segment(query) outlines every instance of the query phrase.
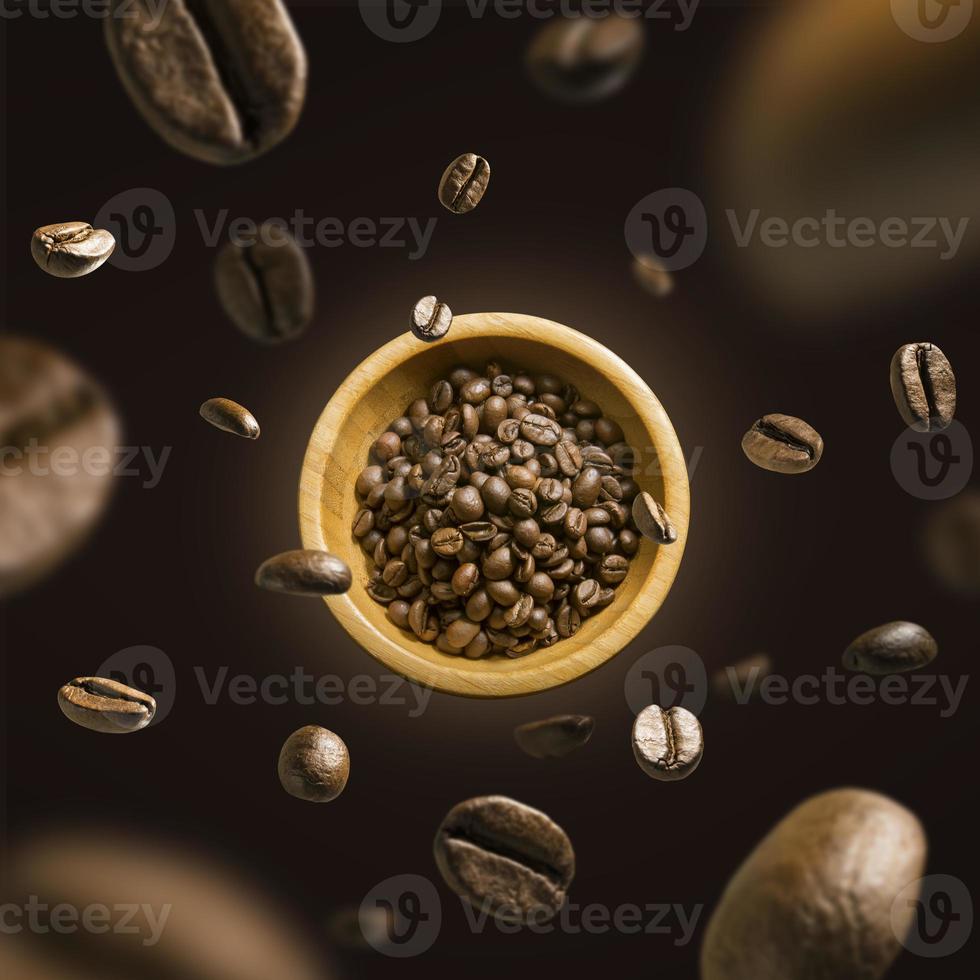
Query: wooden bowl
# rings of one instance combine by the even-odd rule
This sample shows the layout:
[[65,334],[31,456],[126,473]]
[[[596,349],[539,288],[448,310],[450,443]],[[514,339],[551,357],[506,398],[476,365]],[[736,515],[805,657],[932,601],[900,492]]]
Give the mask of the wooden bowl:
[[[366,650],[389,669],[414,682],[445,692],[478,697],[500,697],[533,693],[572,681],[603,664],[634,639],[663,603],[681,562],[689,523],[689,490],[685,460],[668,416],[645,382],[621,359],[589,337],[554,322],[526,315],[493,313],[457,316],[444,340],[425,345],[409,333],[398,337],[365,359],[337,390],[314,427],[302,469],[299,506],[303,547],[328,551],[349,563],[355,580],[348,593],[323,600],[344,628]],[[491,359],[532,372],[552,373],[573,384],[622,426],[627,442],[638,450],[637,482],[664,504],[677,529],[678,541],[666,547],[644,540],[624,582],[617,589],[614,603],[586,621],[576,635],[518,659],[499,657],[475,660],[447,655],[391,624],[383,607],[368,596],[365,586],[373,566],[351,534],[351,523],[359,506],[353,486],[374,441],[415,398],[426,396],[432,384],[460,363],[479,369]]]

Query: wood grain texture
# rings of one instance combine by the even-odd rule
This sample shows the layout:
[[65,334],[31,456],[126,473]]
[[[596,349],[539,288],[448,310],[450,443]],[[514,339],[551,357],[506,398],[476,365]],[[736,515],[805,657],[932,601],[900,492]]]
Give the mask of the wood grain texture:
[[[680,565],[688,530],[690,506],[686,465],[676,434],[662,406],[641,378],[617,356],[587,336],[555,322],[521,314],[489,313],[458,316],[444,340],[424,345],[408,332],[396,338],[362,362],[336,391],[313,429],[302,470],[299,503],[303,547],[331,551],[351,566],[354,584],[348,593],[323,600],[352,638],[385,666],[412,681],[444,692],[486,698],[530,694],[572,681],[606,662],[637,636],[664,601]],[[426,396],[432,384],[459,363],[480,369],[490,358],[534,372],[550,372],[571,383],[621,425],[628,443],[638,450],[637,482],[664,504],[679,534],[676,543],[662,547],[644,539],[625,581],[617,588],[615,601],[599,614],[586,620],[577,635],[519,659],[499,658],[474,660],[446,655],[390,623],[383,608],[364,591],[372,564],[350,532],[358,504],[354,490],[355,477],[367,463],[371,444],[415,398]]]

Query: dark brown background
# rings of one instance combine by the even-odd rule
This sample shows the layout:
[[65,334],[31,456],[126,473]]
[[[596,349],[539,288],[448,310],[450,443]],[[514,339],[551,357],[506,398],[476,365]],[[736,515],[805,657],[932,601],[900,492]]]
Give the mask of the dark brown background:
[[[5,327],[52,341],[90,369],[110,390],[124,419],[127,444],[174,448],[160,487],[121,478],[107,518],[79,556],[8,610],[5,632],[8,844],[46,822],[72,826],[103,819],[203,845],[267,884],[316,938],[328,910],[355,901],[386,876],[409,871],[433,877],[442,893],[445,920],[439,944],[421,959],[347,958],[348,975],[424,977],[457,969],[472,977],[537,974],[533,953],[576,977],[607,969],[663,977],[694,977],[701,932],[687,949],[655,936],[474,936],[432,865],[430,838],[448,807],[474,794],[504,793],[547,811],[571,834],[579,864],[571,898],[579,903],[714,903],[730,873],[777,818],[809,794],[846,784],[874,788],[899,798],[922,818],[931,836],[930,870],[976,881],[975,690],[950,720],[933,707],[708,707],[703,716],[708,750],[697,776],[674,786],[648,781],[632,762],[623,676],[643,652],[675,642],[696,649],[712,669],[761,648],[788,674],[820,672],[858,631],[895,617],[923,621],[940,641],[942,670],[955,677],[971,670],[976,654],[976,606],[939,591],[920,561],[916,540],[930,506],[902,492],[891,475],[887,454],[902,428],[886,384],[887,361],[899,343],[928,337],[948,351],[960,380],[959,420],[976,428],[977,292],[966,283],[897,310],[882,297],[848,323],[797,325],[745,290],[714,241],[666,302],[647,297],[633,282],[621,226],[633,203],[658,187],[688,186],[712,205],[703,157],[733,51],[769,12],[764,6],[705,5],[684,35],[651,23],[644,66],[626,92],[597,107],[575,110],[550,103],[526,82],[520,60],[537,24],[445,11],[435,34],[414,45],[387,44],[367,31],[354,7],[293,8],[311,63],[310,91],[300,127],[284,146],[244,168],[219,169],[179,156],[148,130],[118,86],[96,22],[22,19],[6,26]],[[402,330],[414,299],[433,291],[457,312],[513,310],[549,317],[594,335],[637,369],[664,403],[687,454],[704,447],[692,481],[693,516],[687,554],[668,602],[640,638],[604,668],[566,688],[519,701],[478,702],[435,695],[422,719],[397,706],[207,706],[199,693],[192,666],[248,673],[381,674],[318,604],[257,592],[251,573],[268,554],[298,545],[295,489],[311,425],[338,384],[369,353]],[[319,295],[315,324],[301,340],[271,351],[251,344],[224,319],[210,285],[214,252],[202,242],[193,209],[261,218],[275,215],[439,217],[429,254],[413,263],[404,250],[351,247],[311,250]],[[177,208],[177,246],[167,263],[145,274],[106,268],[79,282],[49,279],[30,263],[26,241],[37,224],[92,216],[112,194],[139,185],[161,189]],[[105,740],[71,728],[56,710],[55,690],[118,650],[141,642],[163,648],[178,667],[177,705],[165,723],[131,739]],[[321,723],[344,735],[354,760],[347,792],[329,808],[302,805],[279,790],[274,764],[282,738],[305,723]],[[743,430],[763,411],[792,411],[816,425],[828,445],[823,462],[806,478],[781,478],[749,466],[738,446]],[[563,710],[595,714],[596,735],[581,753],[549,765],[521,756],[510,737],[513,724]],[[491,160],[494,178],[481,208],[461,220],[439,211],[434,186],[447,161],[471,148]],[[223,436],[196,418],[200,401],[223,393],[253,408],[264,430],[254,446]],[[947,960],[900,959],[895,978],[964,976],[971,948]]]

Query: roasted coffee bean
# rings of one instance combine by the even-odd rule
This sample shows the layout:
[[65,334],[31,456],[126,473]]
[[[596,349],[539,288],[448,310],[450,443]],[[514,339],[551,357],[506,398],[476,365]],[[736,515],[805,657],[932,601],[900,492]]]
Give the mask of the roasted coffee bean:
[[525,594],[520,597],[505,613],[504,619],[508,628],[511,628],[523,626],[528,620],[534,608],[534,600],[532,596]]
[[[600,603],[601,586],[595,579],[586,579],[577,584],[573,592],[573,603],[580,613],[586,615],[595,609]],[[565,577],[571,571],[570,567],[564,575],[557,576],[556,571],[552,571],[552,577]]]
[[536,414],[528,414],[521,420],[520,427],[521,436],[535,446],[555,446],[559,441],[562,435],[561,427],[553,420],[544,415]]
[[432,547],[436,554],[445,557],[453,557],[463,548],[464,536],[458,528],[450,527],[444,527],[435,531],[431,538]]
[[367,592],[372,599],[380,604],[385,605],[396,599],[398,594],[395,588],[385,583],[380,573],[376,572],[370,577],[367,588]]
[[632,516],[638,530],[647,538],[660,544],[671,544],[677,540],[677,532],[663,507],[648,493],[642,492],[634,498],[632,506]]
[[906,424],[919,431],[937,431],[945,428],[953,421],[956,405],[956,385],[954,373],[948,360],[939,348],[927,342],[903,345],[893,356],[890,367],[890,379],[893,396],[900,415]]
[[513,531],[515,540],[521,545],[527,548],[533,548],[541,536],[541,531],[537,521],[529,517],[528,518],[520,520],[515,523]]
[[278,773],[281,784],[287,793],[299,799],[320,803],[335,800],[343,791],[349,778],[350,762],[348,750],[343,740],[333,732],[316,725],[308,725],[297,730],[285,741],[279,756]]
[[633,725],[632,742],[634,755],[639,766],[649,776],[658,780],[671,781],[687,778],[699,766],[703,753],[703,736],[701,726],[696,716],[685,709],[678,706],[665,710],[655,704],[642,710],[637,716]]
[[761,684],[772,671],[772,660],[767,654],[761,653],[744,658],[712,675],[711,684],[713,692],[719,699],[743,703],[749,697],[759,693]]
[[[374,523],[375,521],[374,512],[367,508],[362,508],[356,513],[352,526],[352,532],[354,537],[359,538],[363,538],[374,529]],[[377,544],[387,549],[384,540],[379,538]]]
[[805,801],[780,822],[753,851],[731,879],[707,927],[701,954],[701,980],[881,980],[901,950],[901,939],[911,931],[918,903],[915,895],[900,903],[896,901],[907,885],[924,875],[927,844],[922,826],[911,812],[884,796],[855,788],[824,793]]
[[446,631],[447,641],[453,646],[461,649],[466,647],[476,636],[480,631],[480,624],[464,618],[459,618],[450,624]]
[[283,140],[296,125],[305,97],[307,69],[306,56],[284,5],[280,0],[230,0],[224,3],[171,0],[161,9],[150,0],[111,0],[105,28],[108,47],[123,86],[148,123],[170,145],[195,158],[215,164],[236,164],[255,158]]
[[590,528],[586,533],[585,538],[590,553],[600,555],[604,555],[614,548],[616,541],[615,534],[607,527],[598,526]]
[[619,533],[618,541],[619,547],[627,557],[635,555],[639,549],[639,539],[636,534],[626,528]]
[[606,554],[596,566],[596,571],[599,581],[608,586],[617,584],[623,581],[628,573],[629,563],[627,558],[620,555]]
[[742,439],[742,449],[751,462],[764,469],[775,472],[793,474],[805,472],[817,465],[823,452],[823,441],[817,432],[802,420],[791,416],[779,414],[769,414],[756,421]]
[[488,510],[493,514],[502,515],[506,512],[508,502],[511,492],[510,488],[502,478],[492,475],[482,486],[480,492]]
[[555,589],[553,580],[547,573],[541,572],[535,572],[529,579],[526,586],[527,593],[532,596],[540,602],[548,602],[552,599]]
[[317,596],[333,595],[345,592],[351,587],[351,573],[349,567],[340,559],[326,552],[313,550],[295,550],[282,553],[266,560],[258,569],[255,576],[255,584],[263,589],[296,595]]
[[555,457],[558,467],[564,476],[575,477],[582,468],[583,462],[580,449],[574,442],[563,440],[558,443],[555,448]]
[[[121,434],[119,421],[102,389],[75,365],[51,348],[3,333],[0,344],[0,493],[0,598],[21,590],[45,576],[82,543],[103,512],[110,496]],[[62,453],[69,459],[81,460],[83,465],[61,467]],[[37,468],[31,461],[38,446],[43,450]],[[84,465],[90,457],[93,466]]]
[[243,406],[227,398],[212,398],[203,403],[199,411],[200,416],[218,429],[252,440],[257,439],[260,434],[260,428],[254,416]]
[[493,603],[485,589],[481,588],[469,596],[464,607],[467,618],[475,622],[482,622],[490,616],[493,608]]
[[312,319],[314,303],[314,282],[306,254],[283,227],[267,222],[259,227],[255,240],[251,242],[227,242],[219,252],[215,262],[215,283],[220,302],[229,319],[247,336],[262,343],[275,344],[294,339],[306,329]]
[[618,91],[631,77],[641,60],[645,37],[642,24],[634,17],[611,15],[600,19],[582,16],[555,18],[542,28],[529,49],[527,63],[530,77],[546,94],[564,102],[585,104],[598,101]]
[[451,581],[453,591],[459,596],[464,597],[469,596],[477,586],[480,580],[479,569],[475,563],[466,563],[459,566],[453,574]]
[[487,911],[503,921],[527,921],[531,915],[536,923],[554,916],[561,907],[575,873],[575,858],[571,843],[563,830],[542,812],[499,795],[471,799],[457,805],[447,815],[440,826],[434,842],[434,854],[437,866],[448,886],[470,904]]
[[938,646],[934,638],[920,625],[905,621],[894,621],[864,632],[850,644],[844,653],[843,662],[846,669],[879,676],[905,672],[917,669],[933,662],[938,652]]
[[490,166],[485,159],[472,153],[465,153],[454,160],[445,170],[440,181],[438,195],[441,204],[455,214],[462,214],[473,210],[480,202],[486,192],[490,177]]
[[531,517],[537,510],[538,502],[536,497],[533,491],[526,489],[520,488],[513,491],[508,498],[508,507],[511,513],[515,518],[520,520]]
[[382,573],[382,578],[385,584],[397,590],[408,579],[409,573],[406,563],[398,559],[391,559],[385,566]]
[[515,728],[514,734],[517,744],[527,754],[537,759],[560,758],[585,745],[589,740],[594,729],[595,722],[592,717],[584,715],[560,715],[542,720],[526,723]]
[[934,575],[947,588],[965,595],[980,595],[980,492],[967,488],[951,500],[938,505],[938,509],[931,514],[926,529],[924,545],[927,561]]
[[[139,976],[164,980],[269,980],[274,976],[296,980],[329,980],[337,974],[326,968],[316,947],[297,928],[278,900],[249,875],[215,856],[213,848],[189,847],[179,834],[153,834],[147,816],[124,820],[119,812],[128,809],[113,802],[115,765],[124,766],[121,757],[101,776],[93,769],[92,785],[127,830],[113,833],[105,823],[41,818],[42,811],[4,848],[4,915],[9,919],[7,902],[17,899],[15,907],[35,909],[16,930],[7,926],[0,948],[0,974],[7,980],[112,980]],[[65,782],[78,780],[80,797],[84,768],[80,762],[76,771],[62,775]],[[263,780],[261,771],[250,767],[257,782]],[[217,936],[229,937],[227,942],[215,942]],[[123,782],[132,789],[128,773]]]
[[357,493],[363,496],[367,495],[371,489],[385,482],[384,477],[384,472],[381,466],[375,465],[369,465],[362,470],[357,479],[356,486]]
[[558,611],[555,618],[556,630],[561,637],[566,638],[575,635],[581,624],[581,617],[578,611],[570,605],[566,604],[561,607]]
[[484,504],[479,490],[473,486],[464,486],[456,489],[453,493],[450,505],[455,516],[463,523],[476,522],[484,513]]
[[421,298],[416,304],[412,311],[410,325],[412,332],[416,337],[424,342],[433,342],[445,336],[449,331],[452,321],[452,312],[446,304],[438,301],[435,296],[429,295]]
[[490,383],[487,378],[478,377],[466,382],[460,389],[460,399],[463,403],[475,406],[483,404],[491,396]]
[[73,221],[42,226],[34,231],[31,243],[31,253],[37,265],[48,274],[60,278],[77,278],[95,271],[110,257],[115,247],[115,240],[111,233],[102,229],[96,229],[84,222]]
[[387,607],[387,614],[392,623],[402,629],[409,629],[409,619],[410,603],[401,599],[391,602]]
[[591,465],[587,465],[572,483],[572,505],[584,509],[591,507],[597,502],[599,492],[601,488],[601,473]]
[[674,288],[674,277],[663,265],[659,259],[652,255],[643,254],[636,257],[632,265],[633,275],[637,282],[649,293],[658,298],[664,298],[671,294]]
[[482,567],[483,575],[490,580],[502,580],[507,578],[514,572],[514,560],[511,548],[506,544],[495,549],[483,560]]
[[521,593],[515,584],[509,579],[490,580],[483,584],[490,598],[501,607],[509,607],[519,600]]
[[140,730],[150,724],[156,711],[156,699],[141,691],[110,679],[95,677],[79,677],[64,685],[58,692],[59,707],[67,718],[82,727],[98,732],[112,734],[123,734]]

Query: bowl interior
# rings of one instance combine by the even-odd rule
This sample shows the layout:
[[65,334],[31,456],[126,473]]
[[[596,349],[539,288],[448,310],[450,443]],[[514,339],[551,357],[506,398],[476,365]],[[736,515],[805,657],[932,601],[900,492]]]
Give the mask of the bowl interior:
[[[502,314],[476,314],[456,318],[446,340],[425,346],[406,333],[379,350],[355,370],[331,400],[315,428],[304,464],[300,496],[301,525],[304,547],[325,549],[344,559],[352,569],[354,584],[348,593],[325,600],[333,613],[362,646],[392,669],[413,680],[446,691],[477,696],[502,696],[537,691],[571,680],[605,662],[634,637],[661,604],[677,570],[686,538],[689,508],[687,476],[680,447],[665,412],[641,379],[620,359],[594,341],[563,326],[531,317]],[[636,481],[665,505],[678,530],[678,541],[663,548],[645,539],[610,607],[584,621],[578,634],[520,659],[498,658],[475,660],[447,655],[391,624],[383,607],[368,596],[365,586],[374,566],[350,531],[359,504],[353,487],[357,474],[368,464],[371,445],[416,398],[427,396],[432,384],[460,364],[481,370],[488,360],[497,360],[506,368],[554,374],[576,386],[583,397],[596,401],[606,416],[618,422],[637,453]]]

